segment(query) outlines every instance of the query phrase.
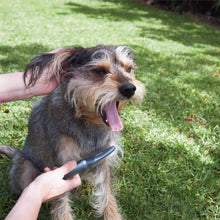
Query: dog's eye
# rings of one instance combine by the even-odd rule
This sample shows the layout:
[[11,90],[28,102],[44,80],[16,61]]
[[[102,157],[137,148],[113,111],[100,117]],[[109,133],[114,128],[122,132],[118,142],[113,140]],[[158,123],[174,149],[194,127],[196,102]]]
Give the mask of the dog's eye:
[[129,67],[125,69],[126,71],[126,72],[130,73],[132,71],[132,67]]
[[106,70],[102,68],[99,68],[95,70],[96,73],[100,75],[106,75],[107,73],[107,71]]

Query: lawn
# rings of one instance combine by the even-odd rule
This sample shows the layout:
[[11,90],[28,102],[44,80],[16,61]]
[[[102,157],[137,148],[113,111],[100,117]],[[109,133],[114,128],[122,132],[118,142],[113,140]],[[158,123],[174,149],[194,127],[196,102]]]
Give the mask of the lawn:
[[[103,44],[125,45],[133,50],[139,68],[135,76],[145,84],[147,93],[142,106],[129,106],[123,111],[122,116],[124,127],[122,140],[125,153],[120,166],[116,172],[114,188],[124,217],[129,220],[160,219],[220,219],[220,90],[220,31],[206,24],[197,22],[171,12],[166,12],[143,4],[134,0],[86,0],[82,1],[48,0],[9,0],[0,2],[0,73],[6,73],[24,70],[26,64],[37,54],[49,51],[57,48],[75,45],[80,45],[85,47]],[[0,111],[0,143],[22,148],[27,134],[27,123],[32,104],[37,98],[2,104]],[[8,173],[12,164],[10,159],[0,155],[0,220],[4,218],[17,200],[10,191]],[[92,191],[86,186],[82,186],[79,192],[79,197],[74,204],[75,213],[78,219],[94,219],[93,210],[89,205],[87,200]],[[49,205],[45,204],[42,208],[39,219],[49,219]]]

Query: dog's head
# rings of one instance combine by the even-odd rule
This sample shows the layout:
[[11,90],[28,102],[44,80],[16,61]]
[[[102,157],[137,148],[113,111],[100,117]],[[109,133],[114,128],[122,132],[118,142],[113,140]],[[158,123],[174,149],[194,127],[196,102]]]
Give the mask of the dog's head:
[[60,75],[63,81],[68,81],[65,96],[66,101],[76,108],[76,116],[85,118],[86,120],[91,121],[102,126],[109,126],[112,131],[119,131],[123,129],[123,126],[118,112],[122,105],[127,100],[136,100],[137,104],[141,102],[145,93],[145,87],[141,82],[135,79],[134,73],[136,66],[132,52],[127,48],[120,46],[109,46],[99,45],[95,47],[87,48],[78,47],[76,48],[65,48],[55,54],[43,54],[38,56],[27,65],[24,76],[31,75],[29,84],[34,84],[45,68],[49,68],[52,73],[56,75]]

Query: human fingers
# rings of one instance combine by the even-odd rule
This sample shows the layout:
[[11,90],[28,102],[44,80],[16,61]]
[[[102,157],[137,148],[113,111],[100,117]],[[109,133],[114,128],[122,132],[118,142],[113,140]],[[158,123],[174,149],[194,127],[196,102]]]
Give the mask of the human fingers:
[[77,174],[72,177],[73,178],[68,179],[70,187],[73,188],[75,188],[81,185],[81,179],[79,175],[80,174]]
[[65,181],[65,182],[62,187],[62,190],[59,191],[63,193],[58,193],[52,194],[54,195],[49,197],[43,202],[47,201],[47,202],[52,200],[57,199],[61,197],[67,192],[73,189],[74,188],[79,187],[81,184],[81,180],[79,174],[76,174],[75,176],[67,180],[62,180]]
[[43,171],[46,172],[52,171],[53,170],[55,170],[59,167],[55,167],[51,170],[50,168],[46,167],[45,167]]
[[77,163],[76,161],[70,161],[68,162],[59,168],[59,172],[63,174],[64,175],[71,171],[76,167]]
[[46,172],[52,171],[51,170],[51,169],[47,167],[45,167],[43,171]]
[[[79,175],[80,174],[77,174],[73,176],[73,177],[63,181],[65,181],[65,187],[66,189],[64,190],[68,191],[72,189],[81,185],[81,179]],[[59,169],[61,173],[62,171],[62,178],[68,173],[73,170],[76,166],[77,165],[76,161],[69,161],[69,162],[65,164],[61,167]]]
[[73,170],[76,166],[77,163],[74,161],[70,161],[68,162],[59,168],[57,167],[53,167],[55,168],[51,169],[47,167],[44,168],[44,172],[48,172],[54,170],[58,170],[56,171],[62,174],[64,173],[64,175],[69,172]]
[[[79,175],[78,174],[74,176],[74,177],[67,180],[62,179],[65,175],[76,167],[76,161],[71,161],[58,168],[54,170],[52,170],[39,176],[35,182],[40,189],[42,200],[44,202],[48,201],[52,199],[57,198],[61,196],[65,193],[81,185],[81,180]],[[50,170],[49,168],[44,169],[46,170]]]
[[58,48],[54,50],[47,53],[56,53],[63,49],[64,48]]

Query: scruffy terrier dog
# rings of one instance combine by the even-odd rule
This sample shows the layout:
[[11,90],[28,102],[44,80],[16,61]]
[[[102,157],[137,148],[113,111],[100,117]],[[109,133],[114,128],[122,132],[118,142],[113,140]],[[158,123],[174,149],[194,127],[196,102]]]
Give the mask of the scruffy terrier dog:
[[[63,80],[60,86],[50,94],[44,97],[34,106],[29,120],[28,133],[24,147],[21,151],[16,151],[13,160],[13,166],[10,172],[12,189],[15,193],[20,194],[27,185],[42,172],[44,167],[58,167],[71,160],[80,160],[91,155],[107,148],[112,145],[116,146],[116,152],[80,174],[81,178],[90,182],[95,188],[91,201],[92,205],[96,210],[96,214],[103,217],[107,220],[114,220],[123,219],[119,213],[114,194],[111,188],[111,176],[113,167],[118,158],[118,152],[122,150],[119,145],[119,131],[123,129],[123,125],[120,118],[119,113],[128,100],[136,100],[139,104],[144,97],[145,91],[144,85],[139,81],[135,79],[134,72],[136,66],[132,52],[127,48],[120,46],[110,46],[98,45],[98,46],[87,48],[78,47],[74,48],[66,48],[56,53],[52,54],[48,53],[37,56],[27,65],[24,76],[30,80],[29,84],[34,84],[46,67],[52,69],[55,74],[60,74]],[[61,198],[53,201],[53,207],[52,214],[54,219],[59,220],[68,220],[73,218],[71,212],[68,196],[68,192]],[[7,149],[0,151],[7,154]]]

